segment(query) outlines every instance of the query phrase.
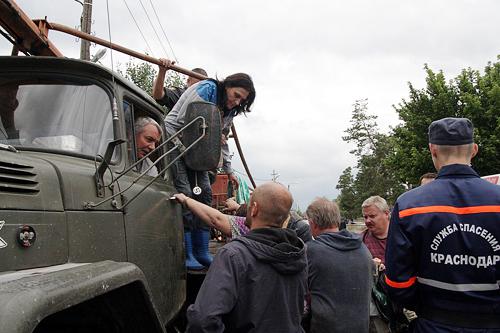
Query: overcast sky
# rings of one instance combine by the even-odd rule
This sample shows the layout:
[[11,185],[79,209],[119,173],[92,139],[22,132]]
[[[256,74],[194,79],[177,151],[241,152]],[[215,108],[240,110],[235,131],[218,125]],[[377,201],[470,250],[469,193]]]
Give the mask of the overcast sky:
[[[270,180],[274,169],[279,175],[278,180],[289,187],[296,201],[303,211],[316,196],[337,197],[335,186],[342,171],[349,166],[354,166],[356,160],[348,153],[353,147],[340,139],[349,125],[353,103],[358,99],[369,98],[369,112],[378,116],[379,127],[385,131],[399,122],[393,106],[408,96],[408,82],[421,89],[425,83],[424,63],[436,70],[443,70],[449,80],[466,67],[482,70],[488,61],[495,61],[500,51],[500,19],[500,0],[453,0],[377,1],[373,0],[327,1],[211,0],[141,0],[159,36],[164,37],[151,5],[155,8],[180,65],[187,68],[204,67],[210,76],[224,77],[236,72],[248,72],[254,79],[257,95],[253,110],[247,117],[237,117],[235,122],[248,164],[257,183]],[[112,41],[156,57],[174,58],[165,39],[159,42],[139,0],[108,0]],[[74,27],[79,25],[82,5],[73,0],[17,0],[20,7],[32,18],[46,18],[50,21]],[[97,36],[108,40],[106,0],[93,0],[93,32]],[[79,43],[75,38],[53,31],[49,36],[67,57],[79,57]],[[113,60],[123,65],[129,58],[113,52]],[[147,41],[148,48],[125,4],[129,6]],[[244,172],[234,147],[235,155],[233,165],[237,171]],[[0,45],[1,55],[9,52],[10,46],[2,39]],[[101,62],[108,67],[112,66],[109,52]],[[92,55],[102,47],[95,46],[90,49]]]

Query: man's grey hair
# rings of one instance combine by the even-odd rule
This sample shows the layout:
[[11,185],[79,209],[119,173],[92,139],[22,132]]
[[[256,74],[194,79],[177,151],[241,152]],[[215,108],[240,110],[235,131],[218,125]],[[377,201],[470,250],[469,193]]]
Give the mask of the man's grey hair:
[[135,133],[138,134],[142,132],[145,126],[152,124],[157,128],[161,136],[163,133],[161,126],[153,119],[150,117],[144,116],[136,119],[134,125]]
[[380,211],[385,212],[390,212],[390,209],[385,199],[377,195],[378,196],[372,196],[365,200],[362,204],[362,208],[365,208],[371,206],[376,206]]
[[308,207],[306,211],[307,218],[314,222],[318,227],[320,229],[324,229],[338,227],[340,224],[340,212],[337,204],[333,201],[323,197],[321,198],[316,198]]

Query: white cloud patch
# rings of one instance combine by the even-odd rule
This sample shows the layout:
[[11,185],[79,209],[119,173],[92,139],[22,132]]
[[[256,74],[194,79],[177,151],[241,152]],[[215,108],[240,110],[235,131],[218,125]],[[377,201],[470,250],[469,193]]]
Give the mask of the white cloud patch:
[[[349,152],[352,147],[341,140],[348,125],[355,99],[368,98],[369,112],[377,115],[380,129],[386,131],[400,121],[392,106],[408,96],[408,81],[420,88],[425,86],[424,63],[436,70],[442,69],[449,80],[465,68],[483,69],[488,61],[495,61],[499,53],[498,40],[500,3],[496,0],[452,0],[434,1],[428,0],[398,1],[394,0],[310,1],[285,0],[281,1],[201,1],[164,1],[152,0],[181,66],[188,68],[204,67],[211,76],[224,77],[236,72],[248,72],[253,78],[258,92],[252,113],[237,118],[236,124],[245,155],[254,177],[262,181],[271,179],[273,169],[280,174],[278,180],[289,186],[302,210],[317,196],[336,197],[335,187],[342,170],[356,162]],[[166,55],[138,1],[127,1],[152,50],[148,49],[123,1],[110,1],[111,35],[114,42],[157,57],[172,57],[167,42],[162,40]],[[79,25],[81,6],[76,1],[18,0],[18,4],[32,18],[48,16],[48,20],[74,27]],[[109,39],[106,2],[94,0],[93,31],[100,38]],[[58,32],[50,32],[50,37],[66,56],[79,57],[79,43],[76,39]],[[163,35],[148,1],[143,1],[158,34]],[[113,52],[114,61],[125,64],[130,58]],[[10,45],[1,39],[0,46],[3,55],[10,52]],[[234,163],[238,171],[244,171],[235,154]],[[110,53],[101,62],[110,67]],[[90,53],[95,53],[101,46],[93,46]]]

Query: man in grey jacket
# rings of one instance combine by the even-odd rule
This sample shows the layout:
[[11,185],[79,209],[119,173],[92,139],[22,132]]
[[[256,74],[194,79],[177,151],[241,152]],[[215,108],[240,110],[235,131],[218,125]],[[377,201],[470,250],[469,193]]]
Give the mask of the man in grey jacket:
[[307,243],[307,253],[309,269],[309,276],[308,281],[310,296],[310,307],[311,315],[310,332],[355,332],[359,333],[368,332],[369,326],[369,309],[372,281],[372,272],[373,266],[371,254],[358,235],[353,234],[346,230],[339,231],[340,217],[338,206],[332,201],[325,198],[318,198],[310,204],[306,211],[312,233],[315,239]]
[[[246,222],[251,229],[248,234],[236,238],[219,250],[205,278],[194,304],[189,307],[187,312],[188,324],[188,332],[303,332],[300,322],[303,308],[303,301],[307,286],[307,265],[304,244],[292,230],[280,228],[287,217],[292,204],[292,197],[285,187],[277,183],[267,183],[257,187],[253,193],[248,207]],[[187,198],[184,203],[188,206],[191,199]]]

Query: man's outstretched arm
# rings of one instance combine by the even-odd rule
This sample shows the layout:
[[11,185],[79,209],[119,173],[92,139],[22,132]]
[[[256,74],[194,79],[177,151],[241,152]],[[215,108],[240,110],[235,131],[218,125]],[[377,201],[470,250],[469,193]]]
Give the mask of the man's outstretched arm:
[[220,231],[225,235],[231,237],[231,229],[229,220],[228,216],[213,208],[209,206],[192,199],[181,193],[173,195],[177,201],[208,225]]
[[158,74],[153,83],[153,92],[152,92],[154,100],[159,100],[163,98],[165,94],[164,88],[165,76],[169,66],[174,63],[167,59],[160,58],[160,61],[164,64],[161,66],[159,66],[159,69]]

